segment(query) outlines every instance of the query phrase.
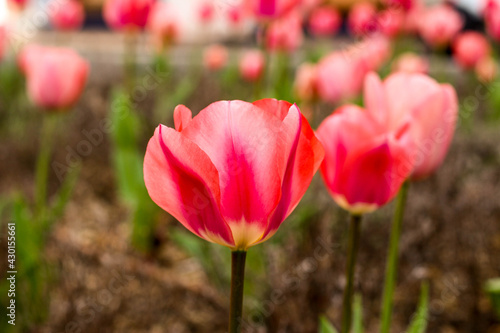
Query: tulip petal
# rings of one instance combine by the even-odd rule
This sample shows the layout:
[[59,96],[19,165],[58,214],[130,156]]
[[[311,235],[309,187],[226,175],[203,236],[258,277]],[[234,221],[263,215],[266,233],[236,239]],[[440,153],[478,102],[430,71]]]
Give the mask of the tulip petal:
[[[268,218],[278,204],[281,194],[281,181],[286,163],[284,152],[286,147],[284,139],[280,137],[282,123],[279,118],[249,103],[238,101],[220,101],[212,104],[198,114],[182,133],[193,142],[197,144],[210,158],[219,173],[221,196],[220,204],[222,213],[232,230],[234,225],[243,223],[256,225],[261,229],[260,237],[266,229],[268,224]],[[236,237],[234,243],[239,243]]]
[[220,214],[219,208],[217,203],[220,196],[220,191],[218,185],[218,173],[208,157],[198,146],[173,129],[160,125],[156,130],[154,135],[149,142],[144,163],[144,179],[149,194],[155,203],[175,217],[190,231],[207,240],[227,246],[232,247],[234,242],[229,228]]
[[192,113],[190,109],[183,105],[179,105],[175,108],[174,113],[174,119],[175,129],[180,132],[191,122],[192,118]]

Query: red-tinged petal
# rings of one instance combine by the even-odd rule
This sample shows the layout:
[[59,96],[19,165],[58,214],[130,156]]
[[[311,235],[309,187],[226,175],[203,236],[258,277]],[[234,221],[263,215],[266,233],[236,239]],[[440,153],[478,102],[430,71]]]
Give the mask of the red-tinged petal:
[[262,240],[266,239],[274,234],[284,220],[295,207],[300,199],[304,194],[312,178],[313,174],[314,157],[311,149],[301,138],[302,116],[298,108],[294,105],[289,110],[288,114],[283,121],[280,133],[280,137],[284,138],[286,143],[285,154],[287,157],[287,164],[284,175],[282,176],[281,193],[281,197],[280,201],[272,215],[266,231],[263,235]]
[[[209,156],[219,173],[221,196],[220,203],[222,214],[233,232],[238,226],[243,224],[257,226],[261,233],[252,233],[258,240],[267,227],[269,217],[276,207],[280,199],[281,193],[281,181],[286,165],[286,144],[285,139],[280,137],[281,122],[279,118],[249,103],[238,101],[220,101],[212,104],[200,112],[182,132],[185,136],[195,143]],[[252,240],[245,239],[240,242],[235,235],[235,243],[244,247],[249,244],[241,244]]]
[[174,119],[175,129],[180,132],[191,122],[192,118],[192,114],[191,110],[183,105],[179,105],[175,108],[174,113]]
[[263,99],[253,102],[253,105],[262,109],[277,117],[281,120],[284,120],[287,115],[288,115],[289,111],[292,106],[292,104],[286,101],[269,98]]
[[149,194],[155,203],[175,217],[189,230],[204,239],[230,247],[235,245],[229,228],[220,214],[218,203],[220,192],[218,185],[218,172],[206,154],[195,144],[175,130],[160,125],[156,130],[148,145],[144,163],[144,179]]

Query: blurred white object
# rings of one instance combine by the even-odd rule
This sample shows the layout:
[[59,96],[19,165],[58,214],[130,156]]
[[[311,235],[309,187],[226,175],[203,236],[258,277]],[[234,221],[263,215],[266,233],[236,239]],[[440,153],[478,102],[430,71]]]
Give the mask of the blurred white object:
[[475,16],[478,17],[482,16],[483,11],[486,4],[486,0],[450,0],[450,2],[463,9]]
[[6,22],[9,14],[8,11],[7,4],[7,0],[0,0],[0,25],[4,25]]

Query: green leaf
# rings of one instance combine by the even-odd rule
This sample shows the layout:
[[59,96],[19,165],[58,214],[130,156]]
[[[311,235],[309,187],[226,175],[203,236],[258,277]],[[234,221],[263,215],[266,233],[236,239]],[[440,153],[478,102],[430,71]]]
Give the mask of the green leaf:
[[362,333],[364,332],[363,323],[363,315],[362,296],[358,294],[356,294],[354,299],[353,310],[353,321],[352,325],[353,327],[352,329],[353,333]]
[[338,332],[335,328],[330,322],[327,318],[326,316],[322,315],[319,319],[319,328],[318,333],[338,333]]
[[406,333],[424,333],[426,329],[428,320],[428,314],[429,292],[429,286],[427,282],[422,284],[419,303],[417,311],[413,317],[412,321]]

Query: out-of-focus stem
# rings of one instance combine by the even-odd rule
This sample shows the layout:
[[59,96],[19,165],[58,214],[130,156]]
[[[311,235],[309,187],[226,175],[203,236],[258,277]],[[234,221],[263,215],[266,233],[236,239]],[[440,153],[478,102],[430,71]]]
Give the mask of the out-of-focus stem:
[[359,247],[359,243],[361,231],[361,226],[362,216],[352,214],[349,228],[349,232],[346,273],[346,281],[347,279],[346,287],[344,291],[343,302],[343,307],[341,327],[341,333],[348,333],[350,329],[352,318],[352,301],[353,297],[354,275],[356,260]]
[[407,196],[409,185],[409,181],[406,181],[400,190],[393,219],[390,239],[389,250],[387,258],[384,291],[382,304],[381,321],[381,333],[388,333],[390,329],[392,311],[393,301],[393,297],[397,275],[398,253],[399,244]]

